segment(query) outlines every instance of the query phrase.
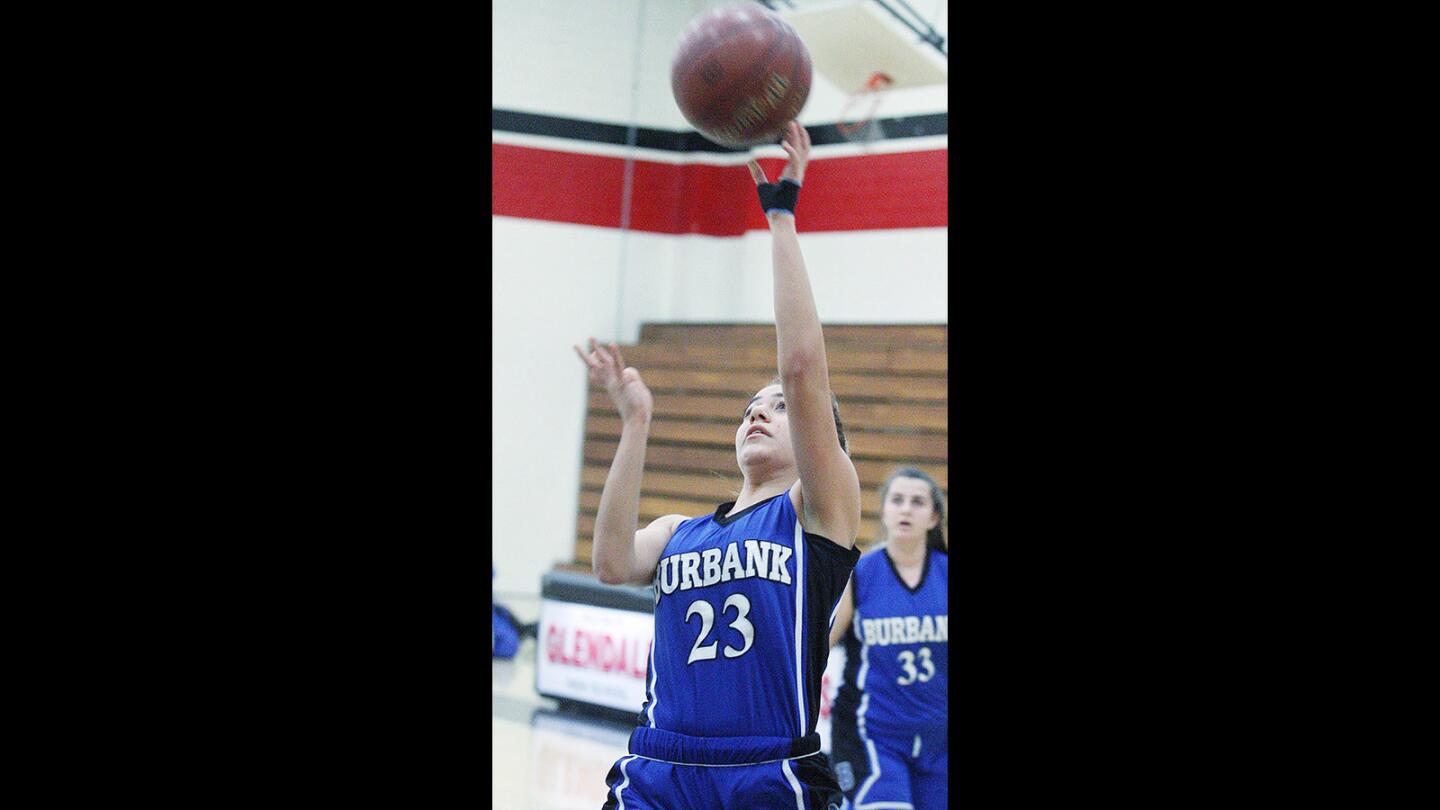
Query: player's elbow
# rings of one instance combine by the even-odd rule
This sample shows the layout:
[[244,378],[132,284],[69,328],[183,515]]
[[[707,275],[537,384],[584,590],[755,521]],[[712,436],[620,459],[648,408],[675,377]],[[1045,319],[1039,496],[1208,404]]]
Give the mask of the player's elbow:
[[611,563],[607,563],[597,558],[592,564],[593,571],[600,582],[609,585],[622,585],[629,580],[622,566]]
[[622,585],[627,583],[628,579],[622,574],[613,572],[600,571],[596,573],[600,582],[607,585]]
[[778,359],[779,370],[782,383],[799,384],[813,378],[818,369],[823,368],[824,358],[823,347],[806,347],[788,351]]

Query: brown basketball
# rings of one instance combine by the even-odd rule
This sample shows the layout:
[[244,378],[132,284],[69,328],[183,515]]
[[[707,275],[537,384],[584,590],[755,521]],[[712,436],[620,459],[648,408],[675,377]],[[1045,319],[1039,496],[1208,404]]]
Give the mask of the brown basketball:
[[797,118],[807,99],[813,75],[809,53],[796,31],[777,15],[753,2],[720,7],[693,20],[682,34],[672,65],[672,91],[684,118],[705,137],[723,146],[738,147],[777,142],[788,122]]

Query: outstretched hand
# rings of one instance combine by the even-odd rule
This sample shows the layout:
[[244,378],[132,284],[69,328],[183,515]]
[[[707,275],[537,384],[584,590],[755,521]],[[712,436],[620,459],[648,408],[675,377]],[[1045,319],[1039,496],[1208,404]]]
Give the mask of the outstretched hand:
[[789,124],[781,145],[790,158],[780,175],[781,179],[789,178],[793,179],[798,183],[802,183],[806,167],[808,163],[811,145],[810,134],[797,121],[793,121]]
[[775,217],[794,217],[799,193],[809,156],[810,144],[808,133],[797,122],[791,121],[781,144],[790,158],[775,183],[769,183],[764,171],[756,160],[749,160],[748,167],[755,183],[762,211],[772,223],[776,222]]
[[600,344],[592,337],[589,341],[590,351],[586,352],[576,345],[575,351],[587,368],[590,382],[606,389],[624,421],[648,420],[653,412],[653,396],[641,379],[637,369],[625,366],[623,358],[616,343],[611,342],[608,348]]
[[[787,125],[781,144],[789,159],[776,182],[787,178],[792,179],[797,183],[803,184],[803,178],[809,159],[811,144],[809,133],[796,120]],[[758,186],[768,182],[764,171],[754,159],[748,163],[752,177]]]

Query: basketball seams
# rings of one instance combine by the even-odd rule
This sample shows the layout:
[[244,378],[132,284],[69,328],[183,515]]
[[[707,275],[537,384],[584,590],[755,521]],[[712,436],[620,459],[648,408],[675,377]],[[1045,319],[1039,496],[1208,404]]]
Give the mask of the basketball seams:
[[[717,109],[734,109],[747,99],[747,95],[741,88],[753,85],[771,70],[772,63],[787,41],[789,26],[776,19],[765,17],[780,35],[771,38],[767,50],[747,72],[732,80],[723,91],[718,91],[714,100],[704,108],[700,117],[707,127],[715,125],[711,123]],[[741,33],[748,33],[748,29],[741,28]],[[720,50],[718,44],[714,50]]]
[[[786,95],[790,102],[790,107],[776,117],[783,123],[795,119],[808,96],[808,83],[802,96],[798,89],[800,85],[795,72],[801,64],[808,64],[808,55],[803,42],[793,28],[781,21],[776,21],[781,30],[781,34],[774,47],[783,53],[790,53],[796,55],[791,64],[789,80],[791,84],[786,90]],[[767,74],[776,73],[783,76],[776,69],[779,56],[763,60],[760,66],[750,72],[746,79],[753,81],[761,81]],[[750,99],[743,97],[734,102],[735,107]],[[788,39],[794,39],[794,47],[785,48]],[[776,131],[775,137],[779,138],[780,132]]]
[[[743,49],[745,43],[739,41],[756,31],[755,23],[735,23],[724,17],[712,21],[704,38],[688,33],[672,63],[672,91],[678,101],[698,96],[709,98],[708,102],[691,113],[682,107],[681,112],[689,123],[714,142],[733,147],[762,144],[772,138],[760,126],[778,121],[782,124],[796,118],[808,97],[813,72],[810,57],[804,43],[792,26],[773,14],[763,13],[762,17],[771,33],[760,56],[738,66],[726,65],[729,80],[717,85],[706,84],[704,77],[721,55]],[[767,79],[772,75],[789,82],[775,106],[765,107]],[[758,121],[743,121],[736,136],[716,131],[733,125],[750,104],[758,104]],[[776,130],[773,138],[778,139],[781,130]]]
[[[712,101],[701,109],[696,116],[707,129],[715,126],[716,110],[734,108],[746,99],[745,91],[738,89],[753,83],[767,72],[777,52],[785,42],[786,32],[783,27],[778,29],[780,36],[770,38],[767,49],[750,70],[739,75],[720,87],[707,88],[714,93]],[[749,33],[750,29],[737,25],[732,32],[714,45],[695,61],[700,68],[717,52],[725,50],[733,40],[738,39]]]
[[[715,91],[704,79],[703,74],[716,53],[723,51],[736,39],[748,30],[741,24],[725,22],[715,22],[716,27],[725,26],[712,36],[713,41],[703,52],[694,50],[699,43],[683,42],[672,64],[672,93],[676,96],[677,104],[682,96],[687,96],[701,88],[708,91]],[[674,69],[684,61],[688,67],[677,76]],[[697,80],[703,84],[696,86]],[[703,119],[703,114],[696,117]],[[682,115],[686,112],[682,107]]]

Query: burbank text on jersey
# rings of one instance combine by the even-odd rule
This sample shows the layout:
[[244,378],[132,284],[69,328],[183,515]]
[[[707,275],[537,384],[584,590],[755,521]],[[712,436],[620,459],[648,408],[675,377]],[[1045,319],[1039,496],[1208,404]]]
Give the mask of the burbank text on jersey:
[[872,647],[925,642],[948,642],[948,614],[937,615],[890,617],[860,620],[862,637],[865,644]]
[[793,582],[786,564],[793,554],[793,549],[762,540],[752,539],[743,542],[744,555],[740,553],[741,543],[737,541],[729,543],[723,552],[717,548],[674,554],[661,560],[656,574],[657,592],[667,595],[679,590],[684,591],[739,579],[759,577],[787,585]]

